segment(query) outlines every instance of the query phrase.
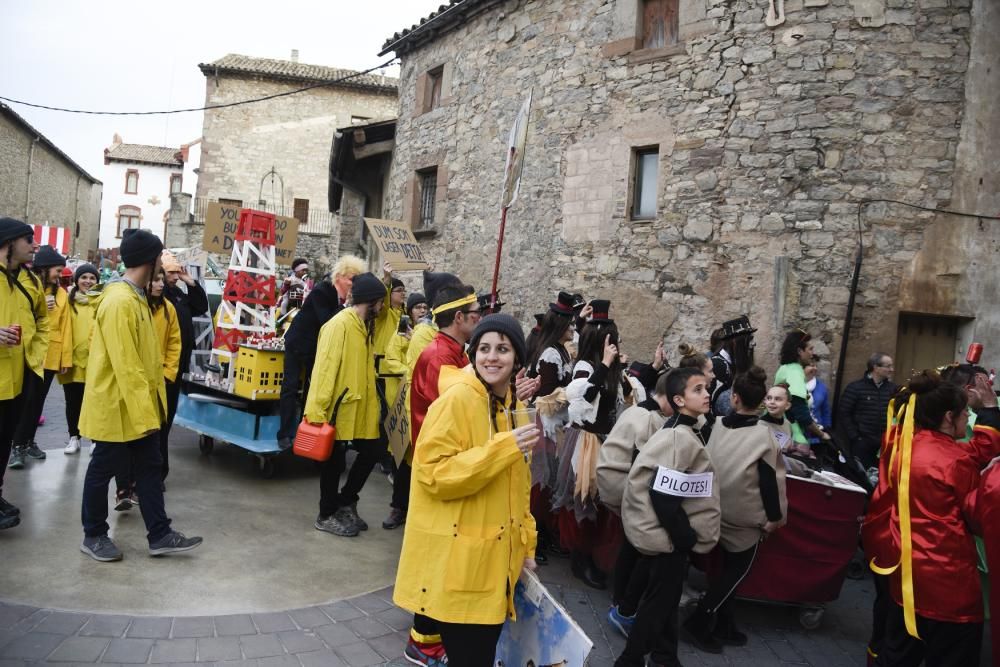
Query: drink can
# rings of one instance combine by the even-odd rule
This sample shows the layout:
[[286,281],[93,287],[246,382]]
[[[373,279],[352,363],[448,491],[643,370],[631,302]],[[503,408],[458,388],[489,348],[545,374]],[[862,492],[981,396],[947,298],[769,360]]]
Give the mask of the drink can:
[[981,358],[983,350],[983,344],[974,342],[970,344],[967,353],[966,362],[970,364],[978,364]]
[[21,337],[22,329],[20,324],[12,324],[8,328],[16,332],[17,338],[15,345],[21,345]]

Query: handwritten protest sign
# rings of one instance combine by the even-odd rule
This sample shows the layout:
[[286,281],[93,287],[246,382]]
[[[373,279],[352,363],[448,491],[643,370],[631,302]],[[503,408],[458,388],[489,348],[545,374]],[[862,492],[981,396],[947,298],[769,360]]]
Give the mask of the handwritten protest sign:
[[396,271],[419,270],[427,268],[428,264],[409,226],[404,223],[394,221],[370,218],[365,218],[365,223],[373,240],[381,251],[383,261],[388,262]]
[[[240,208],[211,201],[206,212],[204,237],[202,246],[206,251],[228,255],[232,252],[236,230],[239,222]],[[275,257],[278,265],[291,265],[294,258],[297,239],[299,221],[294,218],[285,216],[277,216],[275,226],[276,238]]]
[[408,382],[400,388],[395,402],[390,408],[384,422],[384,426],[388,439],[389,450],[393,456],[397,466],[402,462],[410,443],[409,424],[409,416],[407,396],[409,389]]

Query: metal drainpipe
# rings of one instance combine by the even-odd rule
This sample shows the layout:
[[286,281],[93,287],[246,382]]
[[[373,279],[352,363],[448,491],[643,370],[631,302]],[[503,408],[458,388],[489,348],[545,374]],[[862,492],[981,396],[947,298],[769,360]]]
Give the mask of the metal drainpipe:
[[79,223],[79,186],[82,179],[82,175],[78,174],[75,191],[74,204],[74,212],[71,231],[71,252],[75,253],[77,244]]
[[29,151],[29,157],[27,175],[27,179],[26,196],[24,210],[24,218],[26,223],[31,224],[29,221],[30,196],[31,190],[31,180],[32,174],[33,156],[36,144],[40,141],[40,137],[36,136],[31,145]]

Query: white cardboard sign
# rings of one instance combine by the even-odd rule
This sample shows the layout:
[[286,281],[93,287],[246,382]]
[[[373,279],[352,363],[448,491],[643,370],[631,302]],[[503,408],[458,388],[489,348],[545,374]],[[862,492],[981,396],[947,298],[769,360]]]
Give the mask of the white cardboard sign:
[[672,496],[688,498],[711,497],[714,473],[710,472],[687,474],[661,466],[659,466],[652,488],[656,492]]

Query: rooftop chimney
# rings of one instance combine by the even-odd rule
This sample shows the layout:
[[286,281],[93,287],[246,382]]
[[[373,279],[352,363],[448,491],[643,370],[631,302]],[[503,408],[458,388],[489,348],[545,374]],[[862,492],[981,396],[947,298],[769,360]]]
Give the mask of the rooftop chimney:
[[113,137],[113,146],[117,146],[123,143],[122,137],[117,133],[115,133]]
[[299,59],[299,50],[297,49],[292,49],[291,52],[291,61],[295,63],[297,63]]

